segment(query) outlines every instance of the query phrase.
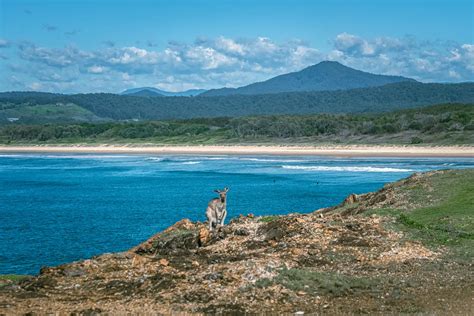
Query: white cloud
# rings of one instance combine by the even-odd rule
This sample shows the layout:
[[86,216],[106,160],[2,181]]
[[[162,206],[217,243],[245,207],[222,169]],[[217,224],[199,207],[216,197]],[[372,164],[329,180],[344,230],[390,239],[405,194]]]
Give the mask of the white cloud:
[[346,33],[342,33],[337,35],[334,43],[335,48],[340,51],[349,53],[354,55],[369,56],[375,54],[375,48],[372,44],[365,40],[357,36],[350,34]]
[[340,33],[334,41],[334,50],[328,54],[328,59],[340,61],[350,66],[367,71],[384,74],[401,75],[414,78],[423,81],[453,81],[474,80],[474,59],[471,53],[472,44],[460,44],[448,41],[419,41],[412,37],[397,38],[381,37],[373,39],[366,39],[347,33]]
[[85,59],[90,57],[92,55],[90,53],[81,51],[79,49],[69,46],[63,49],[54,49],[42,47],[39,47],[34,44],[26,42],[19,45],[20,57],[25,60],[41,63],[53,67],[65,67],[70,66]]
[[31,83],[28,87],[32,90],[37,91],[42,89],[43,87],[43,85],[42,84],[37,82],[35,82]]
[[210,47],[197,46],[189,49],[185,54],[185,58],[193,64],[198,65],[201,69],[206,70],[216,69],[222,67],[233,65],[238,63],[237,59],[233,58],[215,50],[214,48]]
[[[157,52],[150,51],[132,46],[133,47],[126,47],[118,49],[110,49],[106,51],[106,56],[106,61],[112,64],[129,64],[134,63],[151,64],[155,64],[158,60],[158,56],[159,56]],[[107,56],[108,52],[111,56]],[[98,53],[96,55],[100,56]]]
[[123,73],[121,77],[123,78],[121,79],[125,81],[129,81],[131,80],[131,76],[127,73]]
[[424,81],[459,81],[474,80],[474,44],[434,41],[421,41],[412,37],[394,38],[388,37],[366,38],[347,33],[341,33],[334,38],[332,50],[324,52],[300,40],[292,40],[284,42],[276,42],[267,37],[258,37],[251,39],[218,37],[214,39],[199,39],[192,43],[170,42],[165,48],[128,46],[122,47],[111,46],[98,50],[84,50],[71,46],[60,48],[41,47],[31,43],[22,43],[18,45],[18,56],[25,62],[9,67],[11,75],[22,74],[24,82],[36,82],[42,84],[42,89],[74,89],[86,91],[120,91],[131,86],[155,86],[171,90],[177,90],[191,88],[211,88],[225,86],[239,86],[266,79],[280,74],[298,70],[324,60],[335,60],[354,68],[375,73],[409,76]]
[[245,53],[245,49],[244,45],[237,43],[235,40],[223,37],[219,37],[216,41],[216,47],[226,52],[233,54],[244,55]]
[[93,74],[102,74],[105,70],[107,68],[100,66],[94,65],[92,66],[91,66],[87,68],[87,72]]
[[449,77],[456,79],[460,79],[462,77],[457,72],[453,70],[449,70],[448,73]]

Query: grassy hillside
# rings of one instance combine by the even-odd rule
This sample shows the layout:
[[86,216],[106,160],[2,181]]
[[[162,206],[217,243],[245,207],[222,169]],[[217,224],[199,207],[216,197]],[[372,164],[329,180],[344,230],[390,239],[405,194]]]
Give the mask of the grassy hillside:
[[8,104],[0,104],[0,120],[3,124],[7,124],[9,118],[18,118],[21,124],[29,124],[60,123],[90,122],[105,121],[88,110],[73,103],[64,104],[60,103],[61,104],[41,104],[37,105],[23,104],[16,105]]
[[362,214],[369,217],[375,214],[392,217],[393,221],[386,224],[391,228],[403,231],[409,238],[418,240],[434,249],[446,247],[451,255],[458,260],[472,260],[474,256],[474,181],[474,169],[462,170],[437,171],[425,174],[416,174],[409,178],[389,185],[379,192],[356,196],[352,200],[337,207],[322,211],[337,212],[347,215]]
[[[448,84],[426,84],[414,82],[401,82],[378,87],[354,89],[350,90],[310,92],[299,92],[259,95],[239,95],[208,97],[201,96],[193,97],[143,97],[109,94],[88,94],[66,95],[19,92],[7,93],[0,93],[0,108],[60,104],[75,104],[91,112],[98,117],[105,119],[122,120],[136,119],[141,120],[156,120],[183,119],[209,117],[237,117],[253,115],[257,115],[337,113],[371,113],[384,112],[443,103],[474,103],[474,83]],[[0,124],[8,122],[0,119]],[[38,120],[45,121],[39,115]]]
[[172,121],[128,122],[119,123],[115,122],[88,124],[9,125],[0,128],[0,142],[5,143],[128,143],[146,142],[160,144],[191,144],[256,143],[308,144],[323,143],[360,144],[425,144],[432,145],[474,144],[474,105],[448,104],[379,114],[359,114],[355,115],[331,114],[296,116],[259,116],[249,117],[196,119]]

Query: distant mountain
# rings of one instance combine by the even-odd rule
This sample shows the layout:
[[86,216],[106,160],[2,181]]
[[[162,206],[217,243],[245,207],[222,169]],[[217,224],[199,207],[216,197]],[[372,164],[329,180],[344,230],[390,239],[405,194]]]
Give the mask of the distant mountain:
[[[443,84],[410,82],[395,83],[377,87],[332,91],[294,92],[273,94],[251,95],[238,95],[207,97],[142,97],[102,93],[67,95],[31,92],[14,92],[0,93],[0,125],[9,123],[8,118],[20,118],[15,124],[53,121],[57,122],[71,111],[65,108],[75,105],[88,111],[80,114],[82,120],[92,114],[94,120],[128,120],[132,119],[145,120],[198,118],[211,117],[233,117],[253,115],[333,113],[367,113],[382,112],[445,103],[464,103],[474,104],[474,83]],[[47,111],[41,109],[54,109],[54,113],[64,113],[54,118],[44,116]],[[52,105],[47,108],[41,105]]]
[[195,96],[200,94],[206,91],[207,90],[201,89],[192,89],[184,91],[178,92],[171,92],[158,89],[151,87],[139,87],[141,88],[136,88],[128,89],[122,92],[121,95],[144,96],[148,97],[153,96]]
[[122,94],[125,95],[132,96],[149,97],[164,97],[164,95],[148,89],[143,89],[135,92],[125,93]]
[[300,71],[281,75],[262,82],[255,83],[239,88],[226,88],[210,90],[201,94],[201,96],[220,96],[238,94],[250,95],[288,92],[311,91],[321,91],[344,90],[359,88],[382,86],[391,83],[403,82],[408,81],[415,82],[415,80],[399,76],[394,76],[378,75],[365,72],[354,69],[333,61],[324,61],[306,68]]

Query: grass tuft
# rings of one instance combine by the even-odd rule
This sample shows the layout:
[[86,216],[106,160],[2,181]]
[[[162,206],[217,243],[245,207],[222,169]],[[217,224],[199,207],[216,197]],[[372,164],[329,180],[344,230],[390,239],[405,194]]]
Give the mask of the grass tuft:
[[356,292],[368,292],[377,291],[377,284],[380,283],[376,280],[362,277],[354,277],[336,273],[322,272],[318,272],[305,269],[297,269],[299,268],[288,269],[284,268],[274,279],[262,279],[256,282],[256,287],[267,287],[275,284],[279,284],[294,291],[302,291],[312,295],[323,294],[331,294],[337,296],[341,296]]

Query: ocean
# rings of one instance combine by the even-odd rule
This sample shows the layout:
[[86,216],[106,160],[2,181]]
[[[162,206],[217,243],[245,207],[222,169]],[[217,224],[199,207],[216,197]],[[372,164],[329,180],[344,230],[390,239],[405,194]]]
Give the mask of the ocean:
[[266,156],[209,156],[97,155],[9,154],[0,156],[0,274],[36,274],[42,266],[50,266],[87,258],[103,253],[127,250],[183,218],[195,221],[205,221],[205,209],[209,200],[215,196],[214,189],[229,187],[228,200],[228,219],[244,214],[265,215],[312,212],[317,209],[339,203],[350,193],[362,193],[380,189],[384,184],[408,176],[414,172],[451,168],[474,168],[474,158],[349,158]]

